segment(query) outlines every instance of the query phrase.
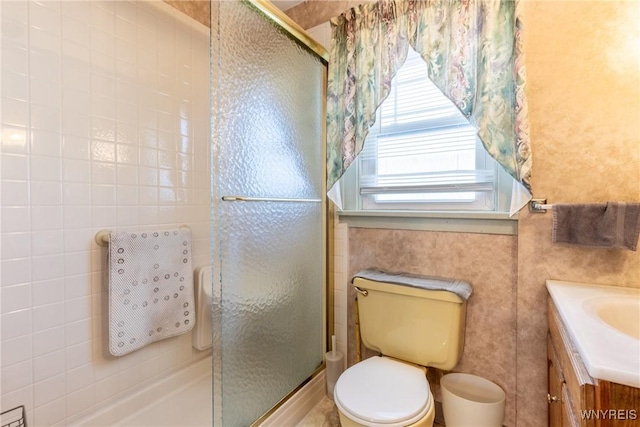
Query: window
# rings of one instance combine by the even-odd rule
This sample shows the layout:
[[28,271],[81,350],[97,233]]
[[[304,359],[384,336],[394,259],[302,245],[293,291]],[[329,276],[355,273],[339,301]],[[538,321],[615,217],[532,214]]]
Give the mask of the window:
[[348,199],[350,194],[355,200],[345,200],[345,208],[358,210],[447,211],[499,211],[499,183],[503,181],[510,185],[495,161],[486,152],[476,135],[476,130],[449,99],[427,78],[427,66],[417,53],[410,48],[407,59],[393,80],[391,93],[378,110],[376,122],[370,131],[351,178],[346,177],[347,184],[356,188],[343,190]]

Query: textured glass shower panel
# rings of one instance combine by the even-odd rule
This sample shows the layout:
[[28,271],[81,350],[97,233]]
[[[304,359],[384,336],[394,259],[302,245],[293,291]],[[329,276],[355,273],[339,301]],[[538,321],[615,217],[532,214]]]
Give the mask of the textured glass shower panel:
[[324,161],[322,154],[324,118],[323,107],[324,63],[247,3],[234,1],[217,2],[212,41],[214,210],[214,266],[219,274],[221,294],[219,324],[221,343],[221,426],[250,425],[309,377],[323,361],[323,291],[324,287],[323,204],[316,202],[222,202],[222,196],[268,198],[323,199]]
[[316,56],[293,40],[281,29],[243,2],[219,2],[220,14],[220,48],[217,59],[219,94],[220,145],[218,153],[220,164],[219,190],[225,195],[240,194],[246,196],[269,197],[322,198],[323,169],[325,163],[322,159],[324,66]]
[[244,203],[223,203],[220,234],[222,241],[222,394],[222,424],[226,426],[249,425],[309,377],[322,362],[323,347],[322,338],[323,281],[322,250],[322,209],[320,203],[276,203],[272,202]]

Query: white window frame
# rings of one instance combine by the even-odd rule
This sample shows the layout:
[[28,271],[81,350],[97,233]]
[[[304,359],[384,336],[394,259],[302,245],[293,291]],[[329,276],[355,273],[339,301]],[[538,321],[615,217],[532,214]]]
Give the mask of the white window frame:
[[[426,202],[422,203],[382,202],[374,202],[372,196],[361,195],[361,184],[360,175],[365,159],[360,156],[348,170],[341,182],[344,211],[340,212],[341,221],[357,222],[362,226],[385,227],[390,226],[389,218],[395,218],[396,228],[425,229],[423,225],[415,226],[416,221],[406,221],[410,218],[427,218],[431,224],[436,219],[445,220],[446,229],[453,227],[453,231],[458,231],[457,223],[464,221],[472,221],[462,227],[463,231],[494,232],[498,234],[516,234],[514,218],[508,215],[511,192],[514,180],[488,154],[476,136],[476,148],[475,152],[476,168],[485,168],[489,162],[495,184],[490,194],[480,193],[481,197],[477,197],[467,202]],[[376,136],[375,124],[367,141]],[[442,229],[442,224],[434,228],[427,225],[426,229]],[[381,123],[379,108],[376,124]],[[408,130],[415,129],[415,126],[408,126]],[[499,225],[496,221],[507,220]],[[408,222],[414,226],[406,226]]]

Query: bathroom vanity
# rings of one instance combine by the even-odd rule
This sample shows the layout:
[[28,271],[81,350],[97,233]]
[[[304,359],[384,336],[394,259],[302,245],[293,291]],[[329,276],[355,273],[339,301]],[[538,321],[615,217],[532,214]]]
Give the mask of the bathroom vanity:
[[[639,335],[635,328],[640,329],[640,315],[637,310],[640,305],[640,290],[627,288],[607,289],[612,287],[586,285],[555,281],[546,281],[550,296],[548,310],[548,383],[549,427],[640,427],[640,339],[633,335]],[[621,293],[613,298],[609,291]],[[620,322],[622,331],[617,328],[616,322]],[[624,307],[616,305],[618,300]]]

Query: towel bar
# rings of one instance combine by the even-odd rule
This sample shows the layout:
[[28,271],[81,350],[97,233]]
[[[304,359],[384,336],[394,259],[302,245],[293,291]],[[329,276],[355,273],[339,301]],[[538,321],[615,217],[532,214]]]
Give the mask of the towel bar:
[[546,213],[547,210],[551,210],[554,206],[551,204],[546,204],[547,200],[545,199],[532,199],[529,203],[529,212],[534,213]]
[[104,247],[108,246],[108,244],[110,240],[110,236],[111,230],[105,229],[101,229],[103,230],[98,231],[95,236],[95,240],[98,245]]
[[[98,245],[102,247],[107,247],[109,243],[111,230],[107,229],[103,229],[99,231],[98,231],[95,236],[95,240]],[[179,228],[189,228],[189,226],[185,225],[180,225]]]

